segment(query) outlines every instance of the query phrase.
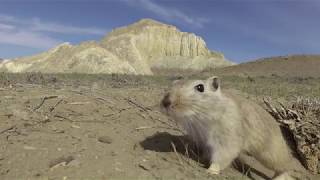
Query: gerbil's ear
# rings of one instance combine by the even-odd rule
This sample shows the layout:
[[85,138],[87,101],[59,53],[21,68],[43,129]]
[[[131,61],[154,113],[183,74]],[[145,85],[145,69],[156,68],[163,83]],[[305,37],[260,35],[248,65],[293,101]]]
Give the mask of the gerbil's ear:
[[214,77],[210,77],[207,81],[210,88],[214,91],[220,90],[220,79],[216,76],[212,76]]

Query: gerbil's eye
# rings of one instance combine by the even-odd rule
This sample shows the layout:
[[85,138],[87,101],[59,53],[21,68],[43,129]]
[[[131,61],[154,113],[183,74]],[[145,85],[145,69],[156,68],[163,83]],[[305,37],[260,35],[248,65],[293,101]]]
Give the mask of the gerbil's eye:
[[204,92],[204,85],[202,84],[198,84],[200,85],[195,86],[195,89],[200,92]]

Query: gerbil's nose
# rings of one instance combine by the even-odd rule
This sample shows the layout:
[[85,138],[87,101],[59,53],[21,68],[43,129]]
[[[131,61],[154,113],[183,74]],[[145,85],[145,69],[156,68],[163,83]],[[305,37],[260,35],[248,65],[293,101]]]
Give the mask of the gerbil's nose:
[[162,105],[166,108],[168,108],[171,104],[170,98],[170,94],[168,94],[170,93],[166,94],[162,101]]

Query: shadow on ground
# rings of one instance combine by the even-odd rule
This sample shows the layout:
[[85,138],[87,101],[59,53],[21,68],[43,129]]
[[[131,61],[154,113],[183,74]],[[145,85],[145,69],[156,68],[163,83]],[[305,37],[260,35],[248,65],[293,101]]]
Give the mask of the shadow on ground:
[[198,148],[188,137],[189,136],[181,135],[173,135],[166,132],[159,132],[149,137],[148,137],[140,143],[142,147],[146,150],[149,150],[159,152],[173,152],[175,151],[180,154],[189,158],[190,158],[206,167],[210,164],[209,163],[208,159],[203,158],[202,155],[202,149]]
[[[139,143],[145,150],[149,150],[157,152],[176,152],[182,155],[192,159],[207,168],[209,165],[209,160],[203,157],[203,150],[197,147],[187,136],[183,135],[173,135],[169,133],[165,132],[158,132]],[[269,180],[270,178],[266,175],[258,170],[253,168],[246,162],[236,159],[233,164],[233,168],[242,173],[247,175],[251,179],[260,179]],[[248,157],[251,158],[253,157]]]

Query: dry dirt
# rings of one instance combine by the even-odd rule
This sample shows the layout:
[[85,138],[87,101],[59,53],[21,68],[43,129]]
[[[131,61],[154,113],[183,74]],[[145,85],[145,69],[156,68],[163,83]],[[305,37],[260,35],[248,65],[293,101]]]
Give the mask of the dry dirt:
[[[227,170],[219,177],[210,176],[200,164],[184,155],[180,140],[184,139],[180,132],[171,128],[175,127],[158,110],[159,100],[163,93],[163,89],[156,87],[129,87],[117,88],[107,87],[101,88],[96,84],[90,87],[83,86],[20,84],[14,84],[0,88],[0,179],[125,179],[129,178],[140,179],[222,179],[227,176],[231,179],[236,176],[243,177],[240,173],[231,169]],[[175,144],[178,152],[174,152],[171,142]]]
[[0,86],[0,179],[219,179],[249,179],[242,172],[258,179],[262,179],[252,170],[237,170],[233,167],[224,170],[220,176],[214,176],[207,173],[202,160],[198,160],[196,150],[192,150],[192,145],[176,126],[173,122],[159,112],[158,104],[166,86],[153,84],[145,85],[121,86],[101,85],[95,82],[88,85],[81,85],[81,83],[55,83],[41,84],[19,83],[5,83]]

